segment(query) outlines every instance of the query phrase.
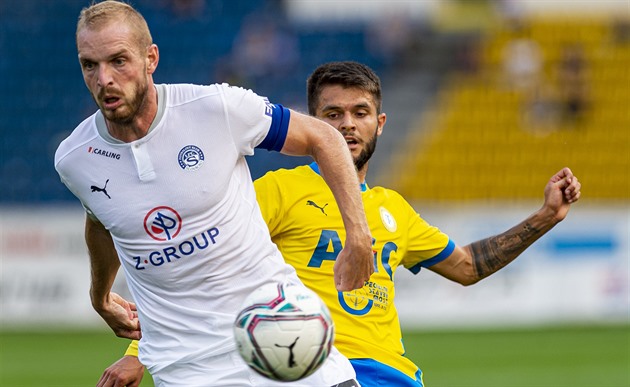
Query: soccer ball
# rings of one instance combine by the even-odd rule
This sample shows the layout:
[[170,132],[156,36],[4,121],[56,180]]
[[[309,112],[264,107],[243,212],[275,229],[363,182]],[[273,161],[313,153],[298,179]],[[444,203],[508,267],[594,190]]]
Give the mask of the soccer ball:
[[269,283],[258,288],[247,297],[240,312],[234,322],[234,335],[239,353],[247,364],[258,373],[271,379],[282,381],[293,381],[301,379],[315,372],[324,362],[329,355],[334,338],[334,327],[329,310],[317,294],[303,286],[287,284]]

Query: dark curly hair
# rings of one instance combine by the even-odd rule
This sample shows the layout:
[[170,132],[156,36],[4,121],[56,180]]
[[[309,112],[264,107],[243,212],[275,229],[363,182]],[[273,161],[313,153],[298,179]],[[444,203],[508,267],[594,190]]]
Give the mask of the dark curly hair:
[[354,87],[361,89],[370,93],[373,97],[377,111],[380,115],[382,104],[381,86],[380,79],[371,68],[363,64],[352,61],[339,61],[326,63],[316,68],[307,80],[307,99],[308,111],[310,115],[316,115],[317,104],[323,87],[331,85],[340,85],[345,88]]

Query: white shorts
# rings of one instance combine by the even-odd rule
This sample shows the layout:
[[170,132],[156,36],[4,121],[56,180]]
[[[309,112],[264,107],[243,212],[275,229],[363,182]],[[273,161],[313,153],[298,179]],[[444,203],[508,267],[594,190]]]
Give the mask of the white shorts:
[[279,386],[305,386],[328,387],[337,385],[350,380],[356,380],[356,374],[350,362],[337,349],[333,347],[329,356],[324,364],[313,374],[301,380],[294,382],[277,382],[258,374],[247,365],[236,351],[186,363],[176,363],[166,367],[152,374],[156,387],[207,387],[224,386],[237,387],[262,386],[266,387]]

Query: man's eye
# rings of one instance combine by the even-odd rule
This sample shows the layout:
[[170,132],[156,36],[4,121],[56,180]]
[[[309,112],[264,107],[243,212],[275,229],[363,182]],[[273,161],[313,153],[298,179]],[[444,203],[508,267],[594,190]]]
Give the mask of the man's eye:
[[114,63],[117,65],[121,65],[125,64],[126,60],[122,58],[119,58],[115,59]]

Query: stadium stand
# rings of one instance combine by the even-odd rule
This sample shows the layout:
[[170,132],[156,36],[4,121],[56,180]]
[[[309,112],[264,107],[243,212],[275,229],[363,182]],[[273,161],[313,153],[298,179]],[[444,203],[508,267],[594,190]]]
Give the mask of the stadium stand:
[[[364,27],[358,24],[314,26],[288,26],[281,1],[205,0],[201,8],[189,14],[174,13],[171,1],[138,0],[133,3],[145,16],[152,30],[154,40],[160,47],[160,66],[155,76],[156,82],[174,83],[181,82],[208,83],[228,81],[239,86],[250,87],[274,101],[305,111],[305,78],[321,61],[355,59],[380,70],[381,62],[364,51]],[[90,1],[82,0],[11,0],[0,2],[0,93],[4,96],[0,108],[0,131],[2,138],[0,154],[0,205],[26,205],[60,203],[75,203],[74,198],[60,182],[53,165],[54,152],[59,142],[82,120],[93,112],[95,107],[82,81],[78,64],[74,36],[78,13]],[[233,45],[243,25],[251,20],[251,15],[273,21],[288,29],[297,42],[299,61],[291,70],[256,78],[234,78],[221,71],[220,65],[231,67],[233,59]],[[260,152],[250,164],[254,178],[273,168],[306,162],[296,158],[289,163],[278,154]]]
[[[406,170],[406,174],[384,175],[378,177],[408,198],[435,201],[467,201],[540,199],[540,188],[552,174],[563,166],[569,166],[589,188],[583,194],[591,199],[629,200],[630,150],[629,136],[630,120],[630,41],[616,38],[611,19],[538,19],[528,20],[526,32],[517,37],[530,39],[539,45],[543,60],[539,82],[535,89],[525,91],[508,87],[501,72],[504,49],[516,33],[505,25],[481,41],[481,68],[477,74],[455,73],[441,90],[435,107],[422,117],[407,142],[408,146],[402,151],[392,155],[390,170]],[[557,68],[567,46],[580,47],[584,58],[584,79],[587,104],[579,116],[570,120],[562,110],[562,98],[568,86],[561,83],[561,73]]]
[[[539,198],[541,183],[562,165],[570,165],[589,186],[586,196],[604,199],[628,199],[630,103],[629,77],[630,41],[625,24],[608,19],[529,20],[526,37],[538,43],[541,51],[543,84],[549,87],[530,95],[506,87],[501,76],[504,48],[517,34],[505,25],[467,49],[479,63],[449,63],[447,59],[458,60],[458,44],[469,45],[469,37],[462,40],[430,31],[415,32],[416,39],[424,39],[402,59],[397,57],[393,67],[366,49],[369,27],[357,22],[290,25],[279,0],[262,2],[206,0],[204,9],[191,15],[174,14],[166,1],[139,0],[134,3],[145,14],[161,53],[160,67],[155,77],[157,82],[227,82],[251,88],[275,101],[303,111],[305,107],[305,77],[321,62],[333,60],[356,60],[366,63],[382,74],[385,98],[384,107],[389,116],[386,136],[381,140],[369,181],[395,188],[408,198],[440,201]],[[82,0],[41,1],[33,0],[0,2],[0,91],[4,97],[0,109],[0,205],[75,203],[72,195],[61,185],[52,165],[56,146],[76,124],[94,111],[94,105],[87,94],[76,59],[74,32],[77,15],[86,2]],[[233,63],[235,42],[251,15],[264,15],[294,37],[298,59],[290,71],[256,77],[225,72]],[[562,121],[558,112],[559,80],[557,65],[568,43],[580,45],[587,65],[586,82],[589,102],[578,121]],[[308,160],[283,157],[275,153],[259,152],[249,161],[254,179],[270,169],[301,164]],[[407,172],[392,175],[391,170]]]

